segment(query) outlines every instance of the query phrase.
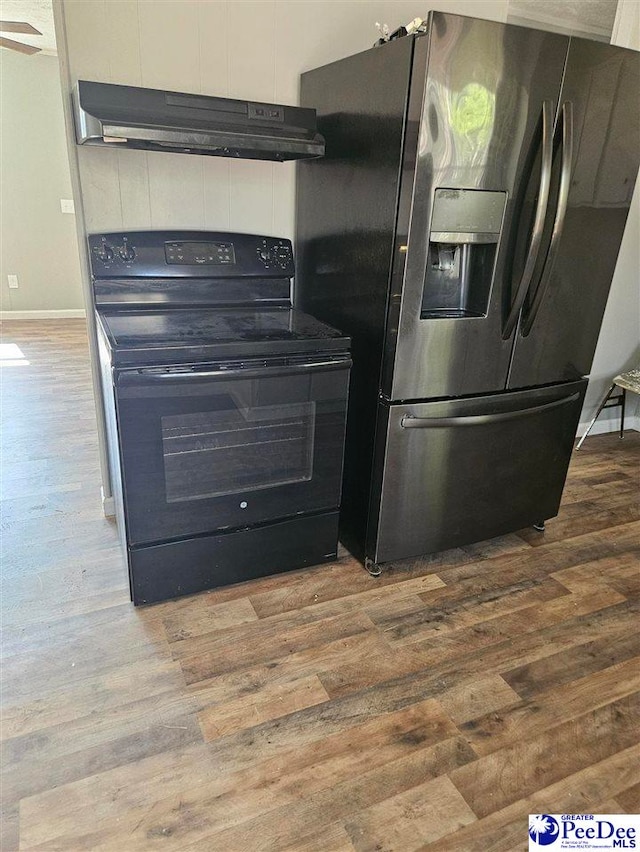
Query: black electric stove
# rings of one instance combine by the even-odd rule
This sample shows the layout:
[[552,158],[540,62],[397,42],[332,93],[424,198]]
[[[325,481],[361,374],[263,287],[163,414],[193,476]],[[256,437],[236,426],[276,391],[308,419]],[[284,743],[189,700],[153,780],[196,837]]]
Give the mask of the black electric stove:
[[336,558],[337,530],[350,358],[348,337],[291,306],[293,252],[287,239],[233,233],[157,231],[91,235],[89,245],[97,318],[112,481],[118,519],[134,603],[148,603]]

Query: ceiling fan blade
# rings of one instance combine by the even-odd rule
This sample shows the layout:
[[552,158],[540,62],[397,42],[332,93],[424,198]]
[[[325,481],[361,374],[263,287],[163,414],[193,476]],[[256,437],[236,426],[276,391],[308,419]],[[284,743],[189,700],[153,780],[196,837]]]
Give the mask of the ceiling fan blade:
[[41,48],[36,47],[22,43],[0,36],[0,47],[4,47],[24,54],[31,55],[41,51]]
[[42,35],[41,32],[27,22],[17,21],[0,21],[0,31],[5,32],[33,35]]

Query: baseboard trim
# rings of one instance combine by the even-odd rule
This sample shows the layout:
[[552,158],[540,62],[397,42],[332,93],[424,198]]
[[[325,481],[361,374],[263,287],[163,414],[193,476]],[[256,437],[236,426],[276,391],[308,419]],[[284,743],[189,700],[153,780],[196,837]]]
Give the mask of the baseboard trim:
[[25,310],[27,311],[18,310],[0,311],[0,320],[30,320],[53,319],[80,318],[85,318],[86,314],[85,309],[68,309],[64,310]]
[[103,487],[101,487],[101,494],[103,513],[105,517],[110,518],[115,517],[115,501],[113,496],[106,496]]
[[[613,433],[618,432],[620,427],[620,417],[608,419],[604,417],[596,422],[591,429],[589,436],[600,434]],[[625,416],[625,431],[628,430],[640,431],[640,416],[636,415],[628,416]],[[576,436],[581,437],[587,429],[590,421],[586,421],[579,424]]]

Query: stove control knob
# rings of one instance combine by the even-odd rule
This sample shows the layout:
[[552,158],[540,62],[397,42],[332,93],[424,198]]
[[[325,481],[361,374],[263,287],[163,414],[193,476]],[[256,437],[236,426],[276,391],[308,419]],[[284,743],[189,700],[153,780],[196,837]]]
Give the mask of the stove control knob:
[[103,262],[107,262],[111,261],[114,257],[114,253],[113,248],[104,242],[96,253],[98,259]]
[[122,260],[129,262],[134,260],[136,256],[135,251],[133,247],[129,246],[126,240],[124,240],[123,245],[119,250],[119,254]]
[[291,254],[289,248],[285,246],[281,246],[276,248],[275,255],[276,253],[276,258],[279,263],[283,268],[287,267],[291,260]]
[[272,259],[270,252],[265,248],[261,248],[258,252],[259,257],[263,263],[268,264]]

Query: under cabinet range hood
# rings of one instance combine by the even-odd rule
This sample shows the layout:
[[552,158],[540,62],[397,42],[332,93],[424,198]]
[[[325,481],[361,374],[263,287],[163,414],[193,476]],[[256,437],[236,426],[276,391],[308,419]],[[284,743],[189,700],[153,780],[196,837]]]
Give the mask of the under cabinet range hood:
[[216,156],[279,161],[322,157],[324,153],[324,139],[316,130],[316,114],[314,109],[280,105],[79,80],[73,94],[77,144],[98,145]]

